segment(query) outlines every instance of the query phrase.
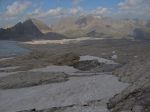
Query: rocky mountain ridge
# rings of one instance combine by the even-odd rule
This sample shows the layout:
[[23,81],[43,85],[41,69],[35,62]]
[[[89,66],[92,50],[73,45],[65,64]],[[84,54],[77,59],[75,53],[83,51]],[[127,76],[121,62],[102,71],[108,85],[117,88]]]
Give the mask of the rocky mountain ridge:
[[73,38],[77,36],[81,36],[79,37],[86,36],[103,38],[113,38],[118,39],[122,38],[131,39],[149,39],[150,31],[149,24],[148,20],[144,20],[128,19],[118,19],[109,17],[97,18],[90,15],[86,16],[76,17],[69,17],[61,19],[60,21],[53,25],[53,30],[57,32]]
[[15,25],[15,26],[5,29],[0,29],[0,40],[17,40],[24,41],[38,39],[61,39],[66,37],[62,35],[54,32],[52,32],[51,28],[50,28],[45,24],[39,20],[34,19],[30,19],[23,22],[24,23],[20,22]]

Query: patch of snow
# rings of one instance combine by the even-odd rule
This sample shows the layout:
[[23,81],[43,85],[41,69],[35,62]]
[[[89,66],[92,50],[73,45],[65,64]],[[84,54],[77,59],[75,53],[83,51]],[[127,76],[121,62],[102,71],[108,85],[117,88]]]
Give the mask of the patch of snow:
[[138,56],[134,56],[134,58],[138,58]]
[[114,61],[103,58],[98,58],[100,57],[85,55],[87,56],[80,56],[80,61],[93,60],[97,60],[101,63],[110,64],[118,64],[114,62]]
[[15,66],[13,67],[6,67],[0,68],[0,70],[11,70],[19,68],[19,66]]
[[23,43],[27,44],[31,44],[33,45],[42,44],[65,44],[74,43],[87,40],[100,40],[103,38],[96,38],[86,37],[83,37],[74,39],[69,39],[55,40],[38,40],[26,42]]
[[118,55],[114,55],[110,57],[113,59],[117,59],[118,57]]
[[[44,85],[33,87],[19,89],[1,90],[0,91],[0,112],[13,112],[22,110],[33,109],[31,108],[41,109],[55,107],[65,106],[75,104],[84,104],[90,101],[103,99],[112,97],[114,95],[120,92],[128,86],[129,85],[118,81],[118,78],[114,76],[110,75],[96,75],[98,76],[84,77],[74,77],[70,78],[70,80],[66,82]],[[86,110],[84,111],[87,112],[92,112],[90,111]]]
[[115,54],[116,52],[117,51],[112,51],[112,54]]
[[5,61],[11,59],[15,58],[14,57],[10,57],[8,58],[0,58],[0,61]]

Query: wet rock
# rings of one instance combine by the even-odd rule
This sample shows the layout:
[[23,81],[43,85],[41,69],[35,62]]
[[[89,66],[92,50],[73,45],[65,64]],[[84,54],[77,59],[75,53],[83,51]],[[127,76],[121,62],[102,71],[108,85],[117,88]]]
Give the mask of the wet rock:
[[98,72],[111,72],[117,68],[121,66],[118,64],[109,64],[101,63],[97,60],[87,60],[85,61],[80,61],[74,64],[73,67],[79,70],[85,71]]
[[99,67],[103,65],[103,63],[100,63],[96,60],[88,60],[86,61],[81,61],[74,64],[73,67],[78,69],[81,70],[85,71],[93,69]]

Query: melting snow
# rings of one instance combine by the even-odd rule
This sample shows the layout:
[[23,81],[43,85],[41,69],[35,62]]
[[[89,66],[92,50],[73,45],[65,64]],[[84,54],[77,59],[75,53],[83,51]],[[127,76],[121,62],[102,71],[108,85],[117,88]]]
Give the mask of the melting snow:
[[81,37],[83,38],[69,39],[55,40],[38,40],[34,41],[24,42],[26,44],[34,44],[32,45],[41,44],[66,44],[78,42],[88,40],[99,40],[104,38],[97,38],[85,37]]

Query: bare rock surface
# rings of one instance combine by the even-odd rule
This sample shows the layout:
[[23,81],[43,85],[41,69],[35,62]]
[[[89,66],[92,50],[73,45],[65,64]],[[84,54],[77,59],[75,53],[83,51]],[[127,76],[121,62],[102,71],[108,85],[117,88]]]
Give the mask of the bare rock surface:
[[[22,70],[28,70],[42,68],[37,72],[43,72],[46,70],[45,72],[51,72],[49,70],[54,70],[56,73],[56,69],[58,66],[49,67],[57,60],[55,59],[60,59],[59,64],[63,66],[67,64],[70,65],[83,61],[87,64],[87,62],[93,62],[94,59],[99,60],[98,58],[102,57],[105,59],[112,59],[112,55],[117,55],[117,58],[113,59],[119,63],[122,63],[124,66],[114,71],[114,75],[119,76],[120,81],[131,83],[125,87],[121,87],[121,90],[116,92],[111,96],[108,104],[108,108],[113,112],[150,112],[149,106],[150,102],[149,98],[150,71],[150,62],[148,57],[150,57],[149,48],[150,43],[143,41],[116,40],[107,40],[83,41],[78,43],[64,44],[59,45],[59,44],[29,45],[28,45],[33,51],[39,51],[34,54],[31,54],[22,58],[11,59],[7,61],[1,61],[0,67],[19,66],[24,66],[28,68]],[[42,85],[34,86],[26,88],[14,89],[0,90],[0,108],[2,112],[19,111],[25,110],[28,112],[36,111],[37,112],[82,112],[95,112],[100,111],[105,112],[106,106],[101,105],[95,106],[87,106],[88,102],[92,100],[99,100],[103,99],[101,96],[102,94],[111,93],[117,88],[118,90],[122,82],[118,83],[119,87],[117,86],[114,85],[112,77],[107,79],[101,78],[104,76],[108,77],[113,75],[110,73],[99,73],[101,66],[99,67],[94,67],[89,71],[85,71],[77,70],[72,67],[69,68],[69,71],[65,68],[65,73],[67,72],[69,79],[68,81],[59,83],[51,83],[46,85]],[[60,57],[68,57],[65,54],[72,52],[73,50],[75,55],[78,54],[76,59],[71,57],[64,60],[68,60],[69,64]],[[91,57],[90,60],[83,60],[79,59],[79,55]],[[104,64],[106,69],[110,68],[116,64]],[[64,68],[59,68],[58,71],[63,72]],[[73,60],[73,63],[70,63],[69,60]],[[3,77],[5,74],[0,73]],[[32,73],[37,71],[29,71]],[[107,100],[105,103],[101,103],[106,105]],[[107,83],[111,83],[111,88],[109,84]],[[79,99],[84,102],[81,103]],[[105,88],[108,90],[102,90]],[[44,69],[45,66],[49,66],[47,67]],[[92,60],[91,59],[93,55]],[[96,71],[96,73],[93,72]],[[115,86],[115,89],[113,87]]]
[[17,112],[82,112],[80,111],[85,112],[92,112],[90,111],[95,112],[109,112],[109,111],[105,106],[103,103],[103,101],[99,100],[96,100],[88,102],[86,104],[82,105],[78,104],[70,105],[62,107],[53,107],[48,109],[38,110],[34,108],[29,110],[19,111]]
[[149,112],[150,110],[150,71],[149,66],[150,68],[150,61],[148,57],[147,59],[137,60],[132,61],[123,67],[119,69],[115,72],[120,78],[120,80],[124,81],[125,82],[129,82],[131,83],[130,86],[123,91],[112,98],[110,100],[108,104],[108,108],[112,110],[112,112],[120,112],[124,111],[135,112]]
[[50,83],[54,83],[58,82],[67,81],[68,79],[66,74],[62,73],[54,73],[38,72],[21,72],[11,75],[9,75],[5,77],[0,77],[0,89],[11,89],[18,88],[29,87],[33,86],[42,85]]
[[[0,90],[0,111],[5,112],[15,111],[30,110],[30,109],[43,110],[50,108],[57,107],[62,107],[70,105],[80,105],[78,106],[73,108],[69,108],[65,111],[63,112],[69,111],[73,110],[71,111],[78,112],[82,110],[82,109],[86,111],[84,112],[89,112],[93,109],[90,107],[85,108],[83,105],[90,101],[97,100],[107,99],[113,96],[117,93],[118,93],[128,86],[128,84],[123,83],[119,82],[117,77],[110,75],[105,75],[107,74],[103,75],[95,75],[88,77],[70,77],[68,81],[59,83],[53,83],[45,85],[41,85],[32,87],[25,88],[15,89]],[[106,103],[101,103],[104,105],[102,107],[100,106],[96,108],[99,108],[94,111],[102,109],[103,110],[107,110],[106,105]],[[30,78],[29,82],[35,81],[37,79]],[[40,74],[44,77],[44,73]],[[55,111],[58,112],[63,110]],[[29,79],[27,78],[26,78],[24,79]]]

